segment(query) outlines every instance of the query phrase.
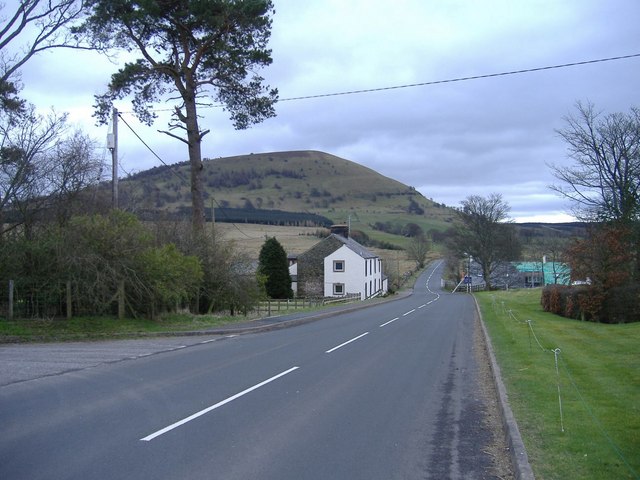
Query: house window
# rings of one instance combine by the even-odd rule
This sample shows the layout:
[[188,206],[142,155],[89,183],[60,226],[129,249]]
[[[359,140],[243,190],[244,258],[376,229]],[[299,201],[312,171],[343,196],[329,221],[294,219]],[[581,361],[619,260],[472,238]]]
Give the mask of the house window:
[[333,263],[333,271],[336,272],[344,272],[345,270],[345,262],[342,260],[334,260]]
[[344,295],[345,291],[344,288],[345,290],[344,284],[340,283],[334,283],[333,286],[333,294],[336,295]]

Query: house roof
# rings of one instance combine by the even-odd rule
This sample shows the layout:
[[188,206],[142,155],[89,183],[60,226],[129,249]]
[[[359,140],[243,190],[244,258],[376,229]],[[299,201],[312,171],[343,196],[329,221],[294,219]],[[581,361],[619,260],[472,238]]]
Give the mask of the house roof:
[[347,238],[341,235],[335,234],[331,234],[328,238],[332,237],[336,239],[342,243],[361,257],[367,259],[373,258],[377,258],[378,256],[367,249],[352,238]]
[[568,281],[571,270],[567,264],[560,262],[548,262],[544,263],[540,262],[518,262],[513,264],[519,273],[540,273],[544,272],[544,284],[561,283],[567,283]]

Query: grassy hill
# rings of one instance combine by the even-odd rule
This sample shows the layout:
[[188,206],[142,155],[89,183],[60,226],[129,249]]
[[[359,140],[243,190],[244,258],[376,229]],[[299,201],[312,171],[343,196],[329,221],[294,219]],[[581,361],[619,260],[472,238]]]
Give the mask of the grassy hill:
[[[351,221],[352,227],[374,235],[385,237],[384,233],[374,230],[373,224],[387,222],[401,227],[409,223],[416,223],[426,231],[432,229],[443,230],[449,227],[454,215],[451,209],[427,199],[413,188],[351,161],[318,151],[293,151],[264,153],[205,160],[203,178],[206,205],[216,208],[216,221],[224,221],[224,209],[272,210],[313,213],[326,217],[335,223]],[[187,162],[177,165],[157,167],[134,175],[120,182],[121,198],[139,210],[150,212],[188,213],[191,203],[189,185],[189,166]]]

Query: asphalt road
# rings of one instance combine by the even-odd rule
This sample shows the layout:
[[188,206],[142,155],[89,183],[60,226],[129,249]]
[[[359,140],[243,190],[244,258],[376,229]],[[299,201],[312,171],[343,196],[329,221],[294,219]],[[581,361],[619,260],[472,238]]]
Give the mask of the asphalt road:
[[486,401],[482,396],[473,345],[475,321],[473,299],[466,295],[452,295],[440,292],[438,272],[431,268],[418,280],[413,296],[291,328],[258,334],[194,339],[192,345],[168,345],[162,353],[149,355],[158,348],[131,352],[131,360],[103,363],[0,387],[0,479],[346,479],[493,478],[490,473],[493,456],[486,452],[492,433],[485,425]]

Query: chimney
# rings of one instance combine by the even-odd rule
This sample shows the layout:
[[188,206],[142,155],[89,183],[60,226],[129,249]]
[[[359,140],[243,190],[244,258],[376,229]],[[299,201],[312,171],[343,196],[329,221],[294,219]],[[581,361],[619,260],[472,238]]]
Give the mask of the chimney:
[[340,224],[338,225],[332,225],[330,228],[330,232],[333,234],[339,235],[345,238],[349,238],[349,229],[348,225]]

